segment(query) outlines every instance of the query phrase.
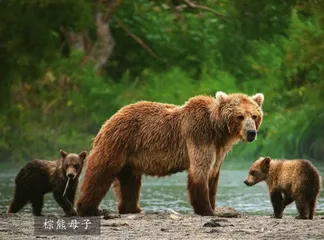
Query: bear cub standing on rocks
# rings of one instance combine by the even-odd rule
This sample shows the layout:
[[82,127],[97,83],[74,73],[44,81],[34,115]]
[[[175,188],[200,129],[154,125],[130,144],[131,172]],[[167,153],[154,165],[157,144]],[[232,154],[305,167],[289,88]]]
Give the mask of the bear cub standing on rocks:
[[281,218],[284,210],[286,206],[295,201],[299,215],[295,218],[300,219],[313,219],[315,211],[316,203],[321,187],[321,178],[316,168],[307,160],[273,160],[269,157],[260,157],[250,168],[248,176],[244,182],[247,186],[252,186],[263,180],[267,183],[273,208],[275,218]]
[[41,213],[43,205],[44,195],[49,192],[52,192],[54,197],[57,202],[63,209],[67,216],[72,216],[77,214],[73,207],[76,192],[78,184],[78,180],[83,166],[84,161],[87,156],[87,152],[83,151],[79,154],[70,153],[69,154],[62,150],[60,150],[60,157],[57,161],[33,160],[26,164],[19,172],[15,180],[15,188],[13,198],[10,204],[8,212],[11,213],[15,213],[21,210],[29,201],[32,205],[33,213],[36,216],[41,216]]

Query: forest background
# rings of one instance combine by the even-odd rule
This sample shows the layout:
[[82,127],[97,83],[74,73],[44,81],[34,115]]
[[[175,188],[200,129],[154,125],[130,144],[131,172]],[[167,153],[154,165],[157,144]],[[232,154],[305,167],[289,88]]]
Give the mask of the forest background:
[[0,161],[20,162],[35,158],[56,159],[60,148],[72,153],[91,149],[92,139],[106,120],[123,106],[139,100],[157,101],[182,105],[190,97],[200,94],[214,95],[216,91],[233,92],[243,92],[251,95],[261,91],[265,94],[264,119],[257,141],[251,144],[238,144],[228,158],[254,159],[261,155],[269,155],[275,158],[306,158],[319,161],[324,160],[324,110],[324,1],[308,0],[203,0],[199,1],[179,0],[136,0],[0,0]]

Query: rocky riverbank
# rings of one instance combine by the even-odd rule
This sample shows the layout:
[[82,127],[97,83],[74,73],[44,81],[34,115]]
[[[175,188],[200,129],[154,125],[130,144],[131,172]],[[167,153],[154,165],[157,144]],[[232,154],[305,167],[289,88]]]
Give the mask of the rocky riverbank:
[[30,214],[1,214],[0,219],[0,239],[33,239],[37,238],[44,239],[107,239],[111,240],[124,239],[224,239],[228,240],[233,239],[245,240],[262,239],[274,239],[278,240],[283,239],[324,239],[324,216],[316,216],[314,220],[297,220],[292,216],[284,216],[283,219],[275,219],[268,216],[250,216],[236,212],[235,210],[228,208],[224,208],[217,211],[217,216],[211,217],[203,217],[195,215],[185,214],[180,214],[171,210],[163,213],[155,213],[131,214],[121,215],[108,213],[100,219],[100,235],[45,235],[35,234],[34,229],[34,217]]

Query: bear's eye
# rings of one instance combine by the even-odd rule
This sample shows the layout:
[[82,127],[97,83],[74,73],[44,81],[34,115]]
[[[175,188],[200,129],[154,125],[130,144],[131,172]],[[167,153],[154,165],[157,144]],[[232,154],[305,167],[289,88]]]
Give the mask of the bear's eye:
[[236,118],[241,121],[244,120],[244,116],[242,115],[240,115]]
[[74,167],[77,171],[79,169],[79,165],[74,165]]
[[253,115],[252,118],[254,120],[258,119],[257,118],[257,115]]
[[256,176],[257,174],[257,172],[255,171],[251,171],[250,174],[252,176]]

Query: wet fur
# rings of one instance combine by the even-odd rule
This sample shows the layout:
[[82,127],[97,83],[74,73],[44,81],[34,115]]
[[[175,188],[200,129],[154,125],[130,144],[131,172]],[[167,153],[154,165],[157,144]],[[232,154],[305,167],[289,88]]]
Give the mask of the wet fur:
[[[215,203],[220,168],[225,156],[233,144],[241,140],[246,140],[246,132],[247,128],[258,130],[262,120],[263,114],[261,108],[263,101],[263,94],[258,94],[252,97],[242,94],[226,94],[218,91],[216,98],[207,96],[197,96],[190,99],[182,106],[152,102],[143,101],[125,106],[108,120],[104,124],[94,140],[93,147],[89,155],[85,176],[81,189],[81,195],[77,205],[78,214],[82,216],[99,215],[98,206],[110,187],[114,182],[114,189],[119,203],[118,208],[119,213],[139,213],[141,210],[139,206],[139,200],[143,174],[160,177],[170,175],[182,171],[188,171],[188,187],[189,197],[195,213],[202,215],[214,215]],[[245,119],[238,120],[237,115],[243,115]],[[251,119],[255,115],[257,119]]]
[[[250,186],[264,180],[267,184],[274,212],[274,216],[277,218],[282,218],[285,207],[295,201],[299,215],[295,218],[302,219],[313,219],[315,211],[317,199],[318,198],[322,183],[320,175],[317,169],[307,160],[273,160],[269,157],[259,159],[250,167],[249,175],[245,181]],[[251,171],[257,172],[251,176]]]
[[[78,182],[79,176],[83,166],[83,162],[87,154],[83,152],[79,154],[68,154],[61,150],[61,157],[58,161],[33,160],[29,162],[20,170],[15,179],[15,187],[13,197],[8,210],[9,213],[15,213],[21,210],[28,202],[32,204],[33,215],[38,216],[42,215],[42,211],[45,194],[51,192],[53,193],[54,198],[67,215],[77,215],[76,211],[73,208]],[[75,178],[70,180],[65,196],[62,196],[64,190],[68,179],[67,174],[74,174]],[[77,170],[74,166],[78,165]]]

